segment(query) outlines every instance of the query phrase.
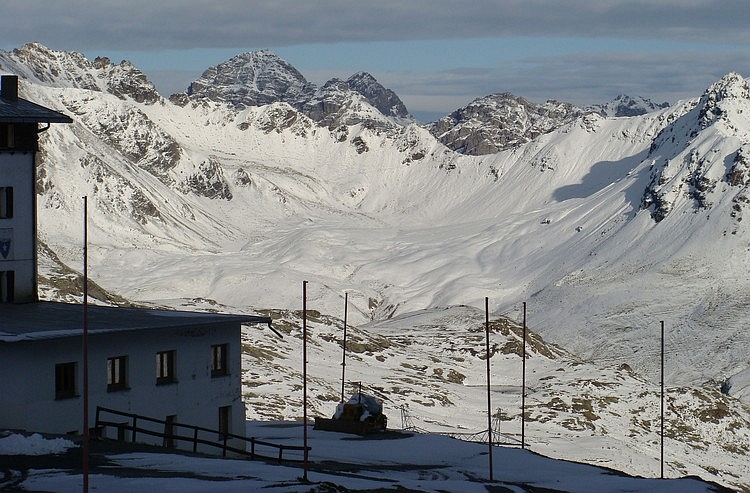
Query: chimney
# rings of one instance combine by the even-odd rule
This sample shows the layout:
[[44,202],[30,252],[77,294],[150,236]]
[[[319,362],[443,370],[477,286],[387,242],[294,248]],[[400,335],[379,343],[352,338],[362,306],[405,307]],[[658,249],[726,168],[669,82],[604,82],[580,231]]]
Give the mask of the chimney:
[[18,75],[2,75],[0,78],[0,97],[8,101],[18,101]]

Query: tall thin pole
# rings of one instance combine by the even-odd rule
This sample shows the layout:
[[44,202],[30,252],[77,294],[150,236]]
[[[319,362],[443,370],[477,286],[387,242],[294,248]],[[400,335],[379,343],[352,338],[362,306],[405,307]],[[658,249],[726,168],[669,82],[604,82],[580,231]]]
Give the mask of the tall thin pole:
[[486,362],[487,396],[488,429],[488,442],[489,464],[489,480],[493,482],[493,450],[491,400],[490,373],[490,351],[489,336],[490,332],[489,315],[489,304],[488,297],[485,297],[485,318],[486,340]]
[[89,398],[88,365],[88,269],[87,224],[88,215],[87,208],[87,196],[83,196],[84,219],[83,224],[83,332],[82,341],[83,363],[83,453],[82,461],[83,492],[88,493],[89,489],[89,443],[90,439],[89,432]]
[[304,453],[303,451],[304,463],[303,481],[308,481],[308,441],[307,418],[307,318],[306,314],[307,306],[307,282],[306,279],[303,283],[303,441]]
[[523,334],[522,365],[522,377],[521,422],[521,444],[522,448],[525,448],[525,408],[526,386],[526,348],[527,326],[526,310],[527,308],[526,302],[523,302]]
[[664,336],[665,332],[664,325],[664,321],[660,321],[661,329],[661,392],[660,396],[661,406],[661,441],[660,448],[661,446],[660,457],[660,478],[664,480],[664,437],[665,415],[665,387],[664,383],[665,379],[665,347]]
[[345,293],[345,299],[344,322],[342,352],[343,352],[342,361],[342,370],[341,393],[341,402],[344,403],[345,381],[346,353],[347,324],[348,304],[348,293]]

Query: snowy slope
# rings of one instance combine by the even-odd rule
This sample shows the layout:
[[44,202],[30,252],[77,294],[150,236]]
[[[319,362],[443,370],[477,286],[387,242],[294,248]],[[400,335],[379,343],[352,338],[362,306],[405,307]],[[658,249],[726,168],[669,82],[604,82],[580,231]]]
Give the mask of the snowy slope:
[[[416,124],[398,125],[361,96],[341,113],[352,125],[322,126],[286,101],[238,108],[220,102],[140,98],[141,90],[116,91],[102,81],[114,78],[115,66],[33,46],[19,52],[0,53],[1,69],[22,75],[21,96],[71,114],[74,124],[53,126],[43,134],[39,179],[39,223],[43,240],[67,266],[80,265],[81,196],[90,196],[90,275],[104,288],[139,303],[231,311],[275,310],[278,315],[301,308],[301,281],[310,281],[308,306],[319,312],[327,343],[321,344],[318,411],[337,400],[337,337],[345,291],[349,296],[349,320],[368,338],[390,345],[362,361],[388,365],[369,379],[398,405],[411,403],[422,427],[482,429],[480,372],[458,384],[437,379],[426,388],[424,372],[453,370],[468,375],[471,362],[454,360],[441,337],[447,324],[452,341],[461,341],[465,315],[452,312],[448,322],[419,324],[410,316],[432,316],[453,305],[481,306],[488,296],[493,315],[520,319],[521,301],[528,301],[530,327],[565,350],[562,362],[544,362],[533,394],[539,405],[533,412],[536,446],[551,454],[608,464],[636,473],[653,475],[655,429],[653,408],[639,402],[654,400],[658,369],[659,320],[667,326],[667,380],[672,397],[676,473],[695,473],[736,485],[750,485],[746,462],[748,409],[739,401],[719,393],[723,389],[747,399],[746,316],[750,233],[745,224],[750,101],[745,80],[730,73],[695,99],[640,116],[614,119],[587,113],[512,149],[479,157],[453,152]],[[295,399],[300,354],[291,346],[268,353],[248,354],[246,382],[250,417],[298,417]],[[262,347],[270,333],[249,331],[248,348]],[[299,315],[280,315],[281,326],[299,327]],[[415,345],[394,342],[421,326]],[[576,398],[589,402],[597,419],[586,418]],[[401,381],[384,383],[390,371]],[[591,446],[576,447],[576,438]]]

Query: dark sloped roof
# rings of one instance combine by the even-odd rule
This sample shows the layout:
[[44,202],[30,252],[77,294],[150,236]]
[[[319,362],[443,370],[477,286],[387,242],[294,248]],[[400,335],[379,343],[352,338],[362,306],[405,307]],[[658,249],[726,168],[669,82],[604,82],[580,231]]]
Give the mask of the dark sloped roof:
[[[124,308],[89,305],[87,309],[88,313],[88,330],[90,335],[119,332],[181,328],[196,328],[230,324],[271,324],[271,318],[248,315],[237,315],[150,309]],[[0,303],[0,343],[18,342],[28,340],[50,339],[81,336],[83,324],[83,309],[82,305],[42,301],[24,304]]]
[[21,98],[11,101],[4,98],[0,98],[0,123],[37,123],[41,122],[48,123],[72,123],[72,119],[64,114],[31,102]]

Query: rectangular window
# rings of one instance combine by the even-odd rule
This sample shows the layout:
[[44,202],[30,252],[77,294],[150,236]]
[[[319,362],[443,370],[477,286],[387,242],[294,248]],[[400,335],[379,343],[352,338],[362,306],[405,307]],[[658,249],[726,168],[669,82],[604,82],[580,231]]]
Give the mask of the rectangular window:
[[0,149],[13,149],[15,146],[15,128],[14,124],[0,124]]
[[211,376],[223,376],[229,374],[227,362],[228,345],[226,344],[212,345],[212,363]]
[[13,217],[13,187],[0,187],[0,219],[5,219]]
[[127,381],[127,356],[118,356],[118,357],[107,358],[107,391],[114,391],[127,389],[128,382]]
[[156,384],[167,384],[176,382],[175,367],[175,353],[174,349],[169,351],[156,352]]
[[76,388],[76,363],[74,362],[55,364],[55,399],[64,399],[77,397]]
[[231,433],[231,406],[223,406],[219,408],[218,424],[219,432],[219,438],[222,439],[227,435]]
[[0,271],[0,303],[10,303],[14,301],[14,290],[15,280],[14,271]]

